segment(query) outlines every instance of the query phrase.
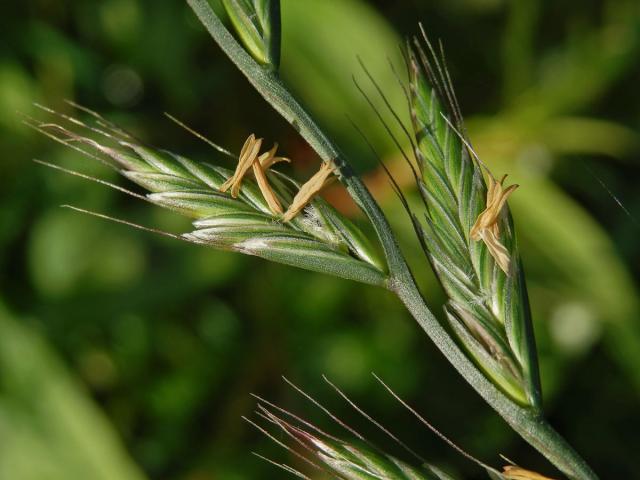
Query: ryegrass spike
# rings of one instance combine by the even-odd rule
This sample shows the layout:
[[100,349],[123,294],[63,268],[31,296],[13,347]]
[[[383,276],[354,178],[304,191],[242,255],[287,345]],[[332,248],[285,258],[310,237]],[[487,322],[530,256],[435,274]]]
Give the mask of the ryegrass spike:
[[[193,219],[194,230],[176,236],[183,240],[261,257],[273,261],[382,286],[387,283],[385,263],[363,233],[347,219],[316,195],[328,181],[334,170],[324,163],[320,172],[301,188],[295,180],[270,169],[275,163],[289,159],[276,156],[277,143],[268,151],[260,154],[261,140],[252,135],[247,140],[235,173],[221,167],[193,161],[178,154],[146,146],[96,113],[83,108],[99,121],[102,129],[43,106],[43,109],[71,126],[39,121],[25,116],[25,124],[58,142],[107,165],[149,192],[142,194],[84,174],[41,162],[46,165],[76,176],[98,182],[135,197],[175,211]],[[74,126],[98,135],[97,139],[72,131]],[[283,205],[289,205],[287,212],[283,214]],[[220,192],[231,189],[231,195]]]
[[416,37],[412,49],[409,44],[407,53],[410,105],[420,176],[417,183],[426,207],[425,223],[414,222],[414,226],[436,274],[449,297],[445,310],[448,323],[468,353],[491,381],[518,403],[538,410],[542,406],[535,345],[524,281],[513,224],[505,201],[517,186],[502,188],[502,181],[496,181],[474,150],[465,135],[461,112],[444,59],[444,50],[440,42],[438,54],[420,25],[425,49]]

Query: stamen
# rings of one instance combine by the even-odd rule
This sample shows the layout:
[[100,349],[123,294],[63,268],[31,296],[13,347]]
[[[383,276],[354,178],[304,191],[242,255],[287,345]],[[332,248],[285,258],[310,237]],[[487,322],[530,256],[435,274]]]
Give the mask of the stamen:
[[510,261],[509,251],[502,245],[499,239],[500,231],[498,221],[501,211],[508,198],[519,185],[512,185],[505,189],[503,187],[503,183],[507,176],[505,174],[498,183],[490,174],[488,178],[489,185],[488,186],[486,206],[485,210],[479,215],[470,232],[471,238],[476,241],[482,240],[488,248],[489,252],[501,269],[507,274],[509,273]]
[[500,242],[495,229],[488,228],[480,231],[480,238],[486,245],[491,255],[499,266],[505,273],[509,273],[510,261],[509,252]]
[[508,480],[554,480],[535,472],[528,470],[522,468],[514,465],[508,465],[503,467],[503,477]]
[[297,214],[301,212],[310,201],[316,195],[325,187],[335,179],[335,177],[331,178],[330,177],[334,171],[334,166],[328,163],[323,162],[318,172],[313,176],[303,185],[295,196],[287,211],[283,217],[283,221],[287,222],[294,218]]
[[262,139],[256,139],[255,135],[251,134],[247,139],[244,144],[241,151],[237,167],[232,177],[229,178],[220,188],[220,192],[226,192],[230,187],[232,197],[237,198],[240,191],[242,179],[243,179],[246,173],[253,164],[257,157],[262,143]]
[[271,150],[260,155],[259,160],[263,170],[265,171],[267,170],[276,163],[282,162],[286,162],[290,163],[291,161],[290,159],[285,157],[275,156],[275,154],[278,148],[278,143],[275,143]]
[[275,193],[268,182],[265,172],[266,170],[261,161],[254,161],[253,166],[253,172],[260,190],[272,213],[279,215],[283,213],[282,206]]
[[[275,156],[278,146],[277,142],[269,151],[259,154],[263,139],[256,139],[255,135],[251,134],[244,143],[239,156],[238,164],[234,173],[230,178],[226,180],[220,188],[221,193],[231,189],[231,194],[235,199],[240,192],[241,184],[250,167],[253,171],[258,186],[272,213],[276,215],[282,215],[283,211],[282,206],[276,194],[270,185],[265,172],[269,168],[276,163],[283,161],[290,162],[288,158]],[[334,166],[324,162],[319,171],[301,187],[283,217],[283,221],[288,222],[301,212],[313,197],[333,180],[330,176],[334,171]]]
[[231,188],[231,194],[234,198],[238,196],[240,189],[242,180],[251,167],[261,192],[273,214],[282,215],[283,211],[282,206],[274,191],[269,184],[265,173],[267,169],[276,163],[283,161],[291,161],[284,157],[279,157],[275,156],[278,146],[277,142],[269,151],[259,155],[260,148],[262,144],[262,139],[256,139],[254,133],[248,137],[243,146],[239,156],[238,165],[233,175],[220,187],[220,191],[224,192]]

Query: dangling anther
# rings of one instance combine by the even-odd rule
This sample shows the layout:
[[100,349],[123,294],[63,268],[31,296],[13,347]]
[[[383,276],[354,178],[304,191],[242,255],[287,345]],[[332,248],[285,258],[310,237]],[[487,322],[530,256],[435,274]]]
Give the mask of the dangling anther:
[[288,222],[304,209],[307,204],[325,187],[332,182],[336,178],[331,176],[334,172],[334,166],[328,163],[323,162],[318,172],[313,176],[303,185],[295,196],[291,204],[283,217],[283,222]]
[[509,253],[499,240],[500,232],[498,220],[502,209],[508,198],[519,185],[512,185],[504,189],[502,184],[508,175],[504,175],[498,183],[490,174],[488,177],[489,183],[488,187],[486,207],[484,211],[479,215],[470,231],[470,235],[472,239],[477,241],[482,240],[488,248],[489,252],[501,269],[507,274],[509,273],[510,261]]
[[271,150],[260,155],[253,163],[253,172],[260,190],[272,213],[280,216],[283,212],[282,205],[268,182],[265,172],[274,164],[283,161],[289,162],[290,160],[284,157],[276,157],[275,154],[279,145],[275,143]]
[[237,198],[240,191],[242,180],[251,166],[253,165],[257,158],[262,144],[262,139],[256,139],[255,135],[251,134],[245,142],[240,152],[238,164],[234,173],[220,188],[220,192],[225,192],[231,187],[231,196]]

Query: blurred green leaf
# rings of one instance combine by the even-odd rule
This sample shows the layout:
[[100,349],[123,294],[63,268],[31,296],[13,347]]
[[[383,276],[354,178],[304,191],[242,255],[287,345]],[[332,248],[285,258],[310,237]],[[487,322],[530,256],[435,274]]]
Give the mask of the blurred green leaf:
[[26,126],[22,123],[22,118],[20,114],[27,114],[32,112],[33,108],[33,102],[38,100],[38,89],[33,80],[23,68],[12,62],[2,62],[0,65],[0,110],[4,112],[0,119],[0,124],[2,128],[11,133],[24,135],[28,130]]
[[41,337],[22,322],[12,318],[0,303],[0,445],[0,478],[27,480],[59,480],[82,479],[111,480],[140,480],[145,478],[126,453],[111,426],[87,394],[68,373],[60,361]]
[[[283,51],[282,60],[282,75],[318,118],[337,139],[354,150],[369,153],[352,125],[351,120],[365,130],[373,143],[383,155],[395,149],[393,142],[353,83],[352,76],[375,98],[374,90],[357,62],[360,57],[404,120],[408,120],[408,113],[403,94],[390,66],[391,61],[399,72],[404,72],[404,64],[400,52],[401,39],[379,13],[370,5],[365,2],[354,0],[282,0]],[[397,125],[391,124],[392,131],[398,136],[402,133]],[[384,109],[382,102],[376,100],[380,107]]]

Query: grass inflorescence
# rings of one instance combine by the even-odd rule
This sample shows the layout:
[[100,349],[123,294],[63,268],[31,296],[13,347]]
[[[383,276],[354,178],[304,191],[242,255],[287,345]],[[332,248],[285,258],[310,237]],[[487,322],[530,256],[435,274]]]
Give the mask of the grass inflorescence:
[[[197,162],[176,153],[147,146],[94,113],[98,120],[95,125],[46,109],[57,117],[61,123],[26,120],[30,125],[56,140],[103,162],[149,192],[144,195],[128,191],[135,196],[193,219],[193,230],[182,234],[180,238],[190,242],[257,256],[273,261],[376,285],[383,285],[386,281],[384,262],[379,259],[376,249],[353,223],[316,195],[332,172],[323,166],[318,173],[302,186],[289,176],[269,168],[282,157],[275,157],[275,147],[258,156],[262,141],[251,134],[242,151],[235,171],[205,162]],[[77,132],[78,127],[96,135],[90,136]],[[284,214],[280,205],[289,205]]]
[[537,361],[526,288],[513,222],[506,201],[517,185],[504,187],[505,176],[499,182],[480,161],[466,136],[462,118],[443,59],[424,36],[422,42],[417,39],[408,47],[407,60],[409,75],[408,92],[418,170],[416,181],[426,207],[426,213],[422,219],[414,215],[414,225],[432,266],[449,298],[445,308],[448,323],[468,352],[487,375],[504,391],[519,403],[539,408],[541,403]]
[[[263,152],[263,140],[251,134],[237,156],[211,143],[218,152],[236,159],[235,171],[213,163],[196,162],[181,155],[148,146],[94,112],[79,107],[94,118],[92,124],[46,109],[58,119],[53,124],[28,118],[25,122],[53,139],[107,164],[146,191],[142,194],[72,171],[65,171],[106,184],[138,198],[192,218],[192,230],[178,234],[164,233],[185,241],[253,255],[270,260],[388,288],[397,296],[432,340],[470,384],[521,435],[571,478],[597,479],[587,464],[542,417],[539,375],[526,286],[513,223],[506,201],[517,186],[505,186],[505,176],[498,181],[476,155],[468,138],[441,51],[437,53],[423,33],[422,41],[417,39],[405,49],[409,80],[406,90],[412,122],[412,132],[402,125],[414,149],[415,165],[408,157],[425,209],[423,218],[413,213],[395,181],[394,186],[411,216],[418,238],[447,295],[445,326],[435,317],[427,305],[383,211],[344,156],[301,105],[278,75],[280,48],[279,0],[223,0],[223,5],[242,47],[205,0],[187,0],[209,33],[263,97],[298,131],[322,159],[320,170],[302,185],[275,169],[277,144]],[[416,469],[379,451],[287,423],[262,404],[257,413],[307,450],[314,451],[328,471],[339,478],[442,479],[450,478],[428,468]],[[316,195],[333,178],[338,178],[369,220],[384,254],[384,261],[361,230]],[[487,468],[491,476],[513,480],[543,479],[537,474],[511,465],[502,472]],[[377,84],[378,91],[398,122],[402,123]],[[307,479],[302,473],[282,465],[285,470]]]
[[[390,442],[404,449],[414,460],[408,462],[386,452],[352,426],[346,423],[306,392],[284,377],[285,382],[327,416],[347,434],[345,438],[341,438],[320,428],[309,421],[259,396],[254,395],[258,402],[253,418],[242,417],[253,427],[287,451],[293,459],[300,460],[304,470],[344,480],[455,480],[460,477],[454,476],[432,461],[428,461],[409,447],[390,430],[382,425],[358,406],[338,387],[324,376],[325,383],[362,416],[384,434]],[[522,468],[505,458],[509,463],[501,471],[477,459],[466,452],[434,427],[403,400],[379,377],[373,374],[379,383],[413,415],[441,439],[464,457],[479,466],[491,480],[553,480],[538,473]],[[308,479],[313,478],[285,463],[280,463],[255,453],[259,457],[299,478]]]

